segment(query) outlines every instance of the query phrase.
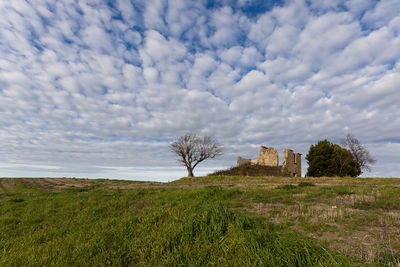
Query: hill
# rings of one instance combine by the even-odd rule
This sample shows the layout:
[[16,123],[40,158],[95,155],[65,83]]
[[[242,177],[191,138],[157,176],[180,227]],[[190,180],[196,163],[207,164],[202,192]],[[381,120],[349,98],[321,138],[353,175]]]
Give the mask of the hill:
[[57,178],[27,179],[0,179],[0,265],[206,265],[329,266],[383,265],[397,266],[400,262],[400,179],[342,178],[320,178],[308,179],[296,178],[224,176],[212,176],[195,178],[185,178],[169,183]]

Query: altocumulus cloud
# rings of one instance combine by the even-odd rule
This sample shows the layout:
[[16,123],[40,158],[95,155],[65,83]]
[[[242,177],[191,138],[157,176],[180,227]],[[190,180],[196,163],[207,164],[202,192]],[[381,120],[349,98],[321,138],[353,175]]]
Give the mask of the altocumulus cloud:
[[306,154],[310,144],[325,138],[338,143],[349,131],[365,143],[378,161],[371,176],[399,176],[400,133],[400,2],[396,0],[347,0],[323,1],[319,0],[267,1],[190,1],[128,0],[108,1],[2,0],[0,6],[0,176],[66,176],[140,178],[164,181],[185,175],[185,169],[178,168],[167,146],[177,136],[189,131],[213,136],[225,145],[226,153],[221,159],[204,163],[198,174],[234,164],[236,155],[256,156],[258,144],[271,145],[280,150],[287,147]]

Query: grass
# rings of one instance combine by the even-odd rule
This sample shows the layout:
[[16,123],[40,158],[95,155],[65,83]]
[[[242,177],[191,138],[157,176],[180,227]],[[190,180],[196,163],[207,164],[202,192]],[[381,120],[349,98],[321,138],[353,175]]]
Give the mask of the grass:
[[299,182],[298,185],[300,187],[304,187],[315,186],[315,184],[310,182]]
[[286,184],[288,185],[284,185],[276,187],[276,189],[289,190],[295,190],[297,187],[296,186],[291,184]]
[[167,184],[101,180],[57,179],[0,179],[0,266],[38,265],[157,265],[185,265],[302,266],[397,266],[400,262],[400,218],[397,204],[400,198],[396,192],[400,185],[400,181],[394,179],[384,182],[374,179],[321,178],[317,179],[246,177],[222,177],[186,178]]

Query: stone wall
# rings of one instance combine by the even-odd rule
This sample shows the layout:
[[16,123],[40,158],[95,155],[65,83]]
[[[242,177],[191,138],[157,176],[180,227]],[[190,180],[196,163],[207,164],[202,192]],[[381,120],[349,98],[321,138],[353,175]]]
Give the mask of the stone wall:
[[[240,166],[246,164],[251,164],[255,165],[255,164],[263,166],[275,167],[280,170],[280,175],[282,176],[297,177],[301,177],[301,153],[294,153],[293,150],[287,149],[284,150],[282,166],[279,166],[279,156],[278,152],[274,148],[270,147],[261,146],[258,158],[252,159],[246,159],[239,156],[237,160],[237,165]],[[271,175],[276,176],[275,170]]]
[[301,154],[299,153],[294,153],[293,150],[287,149],[285,149],[284,152],[283,158],[282,171],[284,174],[284,176],[297,177],[301,177]]
[[243,158],[239,156],[237,159],[237,165],[240,166],[245,164],[249,164],[251,163],[251,159],[249,159]]
[[271,147],[266,148],[268,147],[261,146],[258,158],[257,164],[264,166],[279,166],[279,156],[278,151]]
[[301,155],[303,154],[299,153],[295,153],[296,155],[296,177],[302,177],[301,172],[302,174],[302,162]]
[[256,164],[264,166],[279,166],[279,155],[277,151],[274,148],[270,147],[261,146],[258,158],[252,159],[247,159],[240,157],[237,158],[237,165],[239,166],[245,164],[251,163],[252,164]]

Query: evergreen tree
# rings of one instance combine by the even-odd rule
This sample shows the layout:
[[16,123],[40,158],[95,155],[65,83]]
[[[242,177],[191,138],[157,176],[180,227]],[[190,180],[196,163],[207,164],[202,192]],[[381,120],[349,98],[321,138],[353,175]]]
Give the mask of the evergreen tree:
[[309,167],[306,175],[314,177],[329,176],[350,176],[355,177],[361,174],[361,170],[355,159],[350,151],[337,145],[332,143],[325,139],[325,140],[320,141],[315,145],[311,145],[308,153],[306,157]]

